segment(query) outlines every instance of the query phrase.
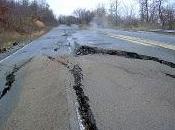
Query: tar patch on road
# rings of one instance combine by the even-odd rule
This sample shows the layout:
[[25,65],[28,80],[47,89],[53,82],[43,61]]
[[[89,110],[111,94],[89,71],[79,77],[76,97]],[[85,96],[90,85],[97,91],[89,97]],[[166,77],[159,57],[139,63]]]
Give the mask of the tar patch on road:
[[156,57],[146,56],[147,55],[142,55],[132,52],[123,51],[119,50],[110,50],[94,47],[86,46],[82,46],[80,47],[75,50],[75,54],[77,55],[81,55],[96,54],[102,54],[115,55],[124,57],[128,58],[137,59],[146,60],[150,60],[166,65],[172,68],[175,68],[175,63],[174,63],[160,59]]

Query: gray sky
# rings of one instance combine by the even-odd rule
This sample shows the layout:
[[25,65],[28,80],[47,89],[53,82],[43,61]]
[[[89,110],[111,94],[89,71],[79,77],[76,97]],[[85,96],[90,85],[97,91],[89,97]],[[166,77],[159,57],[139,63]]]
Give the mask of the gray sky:
[[[100,4],[104,4],[108,9],[109,5],[109,4],[111,0],[47,0],[47,1],[51,8],[57,16],[62,15],[71,15],[74,10],[78,8],[83,8],[90,9],[90,10],[94,9],[98,6],[99,2]],[[120,0],[121,6],[124,6],[125,9],[130,8],[130,5],[135,5],[134,1],[136,0]],[[123,13],[127,13],[126,10],[122,10]]]
[[97,3],[102,3],[106,4],[109,3],[110,0],[47,0],[48,3],[53,10],[56,15],[60,15],[61,14],[65,15],[69,15],[77,8],[82,8],[93,9],[99,4]]

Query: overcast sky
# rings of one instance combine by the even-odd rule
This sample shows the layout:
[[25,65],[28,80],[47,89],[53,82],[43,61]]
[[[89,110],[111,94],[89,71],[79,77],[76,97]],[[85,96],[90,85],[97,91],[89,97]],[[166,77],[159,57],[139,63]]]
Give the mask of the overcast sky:
[[61,15],[61,14],[65,15],[69,15],[77,8],[82,8],[93,9],[99,4],[97,3],[102,3],[106,4],[109,3],[110,0],[47,0],[48,3],[53,10],[56,15]]
[[[103,3],[108,9],[109,5],[109,4],[111,0],[47,0],[47,1],[50,6],[50,7],[54,12],[57,16],[62,15],[71,15],[74,10],[78,8],[84,8],[92,10],[93,9],[97,7],[99,3]],[[119,3],[124,3],[126,7],[127,5],[128,7],[128,3],[134,3],[132,2],[136,0],[120,0],[121,2]]]

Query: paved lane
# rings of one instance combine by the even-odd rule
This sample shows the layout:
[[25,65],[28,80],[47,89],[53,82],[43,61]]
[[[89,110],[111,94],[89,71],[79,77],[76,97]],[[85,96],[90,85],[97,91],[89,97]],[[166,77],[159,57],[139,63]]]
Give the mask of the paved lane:
[[[9,64],[14,64],[24,59],[30,58],[34,56],[46,54],[44,55],[55,55],[59,52],[61,54],[67,53],[68,51],[67,47],[64,48],[63,49],[64,45],[68,45],[67,41],[67,37],[72,34],[75,30],[75,29],[68,27],[65,26],[61,26],[53,29],[48,33],[44,35],[36,40],[25,46],[16,52],[9,56],[4,59],[1,59],[0,63],[2,64],[6,62]],[[62,49],[59,51],[54,51],[54,49],[60,49],[58,48],[62,47]]]
[[165,66],[155,62],[124,58],[116,56],[102,55],[89,55],[85,56],[81,56],[76,59],[81,67],[84,76],[83,84],[85,93],[89,98],[90,105],[92,109],[96,122],[97,127],[101,130],[174,130],[175,126],[175,88],[174,86],[175,82],[174,78],[166,76],[165,72],[168,73],[175,74],[175,69]]
[[173,45],[175,45],[175,37],[174,35],[170,35],[160,34],[152,32],[140,31],[127,31],[121,30],[107,29],[103,29],[100,31],[105,32],[116,34],[125,35],[139,38],[146,39],[150,40],[157,41],[168,44]]
[[86,30],[80,31],[74,34],[72,38],[73,39],[79,44],[96,46],[98,47],[109,48],[127,51],[134,52],[141,54],[160,58],[165,60],[170,61],[175,63],[175,47],[174,43],[175,41],[175,37],[171,36],[158,34],[146,32],[131,32],[119,30],[104,29],[104,30],[101,29],[97,30],[91,29],[93,30]]
[[[17,67],[21,66],[27,62],[32,58],[36,57],[45,56],[45,57],[50,56],[54,57],[66,54],[70,54],[70,46],[68,46],[68,44],[67,37],[73,33],[77,29],[64,26],[60,26],[60,27],[55,28],[48,33],[44,35],[38,39],[32,42],[4,59],[1,59],[0,64],[0,90],[1,96],[3,91],[7,86],[6,85],[7,81],[7,77],[9,74],[13,74],[15,80],[11,87],[10,91],[0,100],[0,128],[1,130],[4,124],[7,120],[10,115],[14,110],[14,109],[18,103],[21,95],[21,88],[26,85],[22,85],[28,73],[24,71],[25,72],[18,71],[24,74],[24,76],[20,76],[23,75],[17,72],[13,73],[15,67]],[[31,84],[30,84],[29,86],[35,86]],[[21,67],[19,68],[23,70]],[[53,81],[50,82],[54,82],[54,79]],[[9,128],[12,129],[12,128],[13,127]],[[36,67],[38,66],[33,66]],[[36,79],[38,78],[33,78]]]

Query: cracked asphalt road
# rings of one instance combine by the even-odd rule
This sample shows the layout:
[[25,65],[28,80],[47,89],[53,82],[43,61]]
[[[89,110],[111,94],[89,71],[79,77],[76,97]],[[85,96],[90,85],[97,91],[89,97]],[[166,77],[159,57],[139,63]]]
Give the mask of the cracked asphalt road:
[[[0,100],[0,129],[9,130],[17,129],[20,130],[60,130],[69,129],[74,130],[83,129],[116,130],[175,130],[175,82],[174,78],[175,72],[175,68],[154,61],[138,59],[118,55],[98,54],[94,53],[87,55],[75,55],[75,49],[83,45],[96,47],[106,49],[120,50],[159,58],[161,62],[167,61],[175,64],[175,57],[174,44],[175,38],[171,36],[146,32],[133,32],[109,29],[94,29],[82,30],[75,26],[71,27],[63,26],[59,26],[43,36],[11,55],[0,61],[0,90],[1,94],[5,87],[7,76],[13,72],[14,68],[20,66],[27,62],[24,66],[15,72],[11,88]],[[70,72],[75,66],[79,66],[83,78],[78,77]],[[92,124],[96,127],[89,127],[88,124]],[[87,50],[83,50],[88,54]],[[92,120],[94,122],[87,123]],[[29,63],[27,61],[31,59]]]
[[174,89],[175,81],[173,78],[169,77],[164,74],[167,71],[175,73],[174,69],[168,67],[151,61],[150,62],[133,59],[129,59],[115,56],[101,55],[89,55],[85,56],[79,57],[77,59],[83,71],[84,77],[83,83],[85,92],[90,99],[90,105],[95,116],[97,127],[101,130],[166,130],[173,130],[175,127],[175,116],[174,112],[175,94],[175,87]]

